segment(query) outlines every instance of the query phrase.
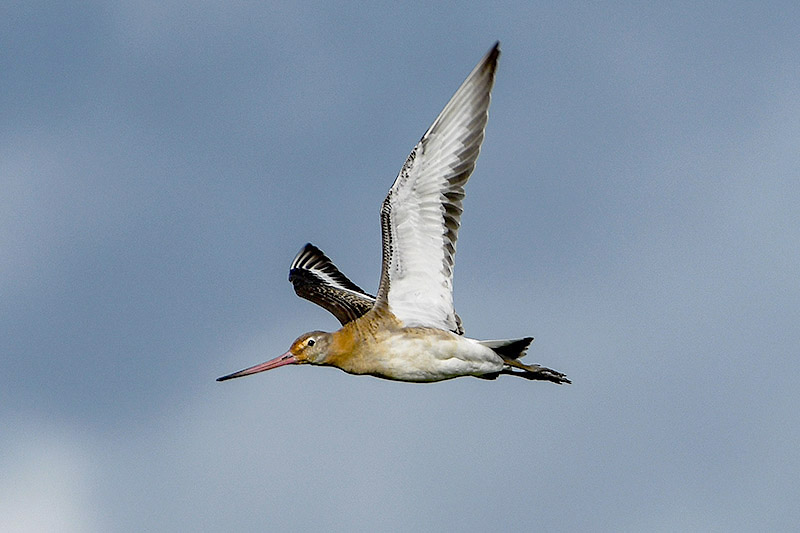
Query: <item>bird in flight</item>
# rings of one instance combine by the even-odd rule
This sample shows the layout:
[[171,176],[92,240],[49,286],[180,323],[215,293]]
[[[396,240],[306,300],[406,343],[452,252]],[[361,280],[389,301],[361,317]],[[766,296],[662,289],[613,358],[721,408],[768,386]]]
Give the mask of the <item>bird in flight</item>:
[[564,374],[541,366],[521,363],[533,337],[503,340],[477,340],[465,336],[461,321],[454,309],[452,291],[454,260],[465,185],[473,170],[482,144],[500,48],[498,41],[475,67],[409,155],[381,207],[382,265],[377,296],[371,296],[347,278],[320,249],[307,243],[292,261],[289,278],[297,294],[331,312],[343,324],[340,330],[333,332],[312,331],[297,338],[286,353],[271,360],[219,378],[223,381],[293,364],[334,366],[348,373],[409,382],[435,382],[463,376],[494,379],[503,374],[558,383],[571,383]]

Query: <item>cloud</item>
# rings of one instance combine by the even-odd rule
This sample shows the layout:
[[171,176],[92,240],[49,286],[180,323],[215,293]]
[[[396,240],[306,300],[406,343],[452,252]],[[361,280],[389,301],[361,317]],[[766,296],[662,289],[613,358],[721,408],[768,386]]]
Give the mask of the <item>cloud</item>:
[[4,451],[0,460],[0,530],[13,533],[51,531],[76,532],[99,531],[99,509],[93,489],[97,474],[96,466],[92,460],[91,445],[87,445],[87,434],[80,434],[73,429],[58,428],[50,424],[39,425],[30,420],[9,426],[8,420],[4,420],[4,436],[0,445]]

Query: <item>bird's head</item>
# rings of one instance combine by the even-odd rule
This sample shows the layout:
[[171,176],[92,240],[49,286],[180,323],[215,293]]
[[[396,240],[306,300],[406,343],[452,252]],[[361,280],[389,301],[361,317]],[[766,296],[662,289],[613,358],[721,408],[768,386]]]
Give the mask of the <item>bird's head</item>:
[[297,338],[285,354],[265,362],[231,374],[218,378],[217,381],[223,381],[248,375],[292,364],[311,364],[320,365],[324,364],[329,351],[332,334],[320,331],[314,331],[304,334]]

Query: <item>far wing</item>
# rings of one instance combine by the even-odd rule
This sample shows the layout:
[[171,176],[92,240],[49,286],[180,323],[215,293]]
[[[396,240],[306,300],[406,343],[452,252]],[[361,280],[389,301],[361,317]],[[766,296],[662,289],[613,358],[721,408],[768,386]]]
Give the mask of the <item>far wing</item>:
[[372,308],[376,298],[370,295],[347,278],[320,249],[308,242],[295,257],[290,267],[289,280],[293,285],[297,295],[322,307],[334,315],[343,325],[362,316]]

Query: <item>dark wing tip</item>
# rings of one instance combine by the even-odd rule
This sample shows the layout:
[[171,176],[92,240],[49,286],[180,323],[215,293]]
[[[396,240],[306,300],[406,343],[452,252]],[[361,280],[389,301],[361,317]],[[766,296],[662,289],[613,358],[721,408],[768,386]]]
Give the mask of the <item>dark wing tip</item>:
[[494,71],[496,67],[500,54],[501,56],[500,41],[496,41],[490,50],[486,54],[479,64],[482,71],[483,70],[488,69]]
[[343,325],[362,316],[374,306],[374,298],[346,277],[321,250],[308,242],[297,254],[290,267],[289,280],[292,284],[297,295],[322,307],[335,316]]
[[[363,294],[368,294],[364,290],[354,283],[341,272],[327,255],[320,249],[310,243],[306,243],[297,254],[290,265],[289,281],[294,282],[294,279],[300,271],[304,271],[312,273],[316,270],[323,273],[327,276],[334,282],[343,288]],[[316,275],[315,278],[322,282]]]

